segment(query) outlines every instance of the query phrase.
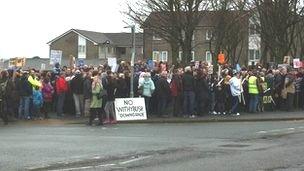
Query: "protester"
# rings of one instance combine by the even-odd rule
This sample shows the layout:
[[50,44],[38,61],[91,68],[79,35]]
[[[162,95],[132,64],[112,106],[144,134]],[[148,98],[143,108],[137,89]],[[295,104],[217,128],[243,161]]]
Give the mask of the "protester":
[[74,78],[72,78],[70,85],[71,90],[73,94],[74,104],[75,102],[76,117],[78,118],[82,116],[84,116],[84,101],[83,90],[84,81],[83,76],[80,70],[76,70]]
[[145,73],[143,77],[144,79],[140,82],[139,83],[138,89],[141,89],[142,91],[142,97],[144,97],[145,101],[146,110],[147,114],[148,117],[150,113],[149,110],[150,112],[150,100],[155,89],[155,86],[151,78],[151,74],[149,73]]
[[182,69],[178,69],[180,70],[174,70],[172,78],[170,85],[171,94],[173,102],[172,101],[173,107],[173,116],[178,117],[181,115],[182,103],[182,76],[183,74]]
[[[179,117],[183,116],[192,118],[209,114],[225,115],[230,112],[234,116],[247,112],[253,113],[274,110],[294,111],[304,107],[304,78],[304,69],[293,69],[289,66],[265,69],[260,65],[248,67],[234,68],[229,65],[221,66],[222,72],[210,70],[209,64],[201,62],[193,62],[190,66],[183,68],[171,66],[163,62],[155,62],[147,64],[139,60],[134,67],[135,72],[133,84],[135,96],[144,98],[146,110],[148,117],[155,116],[164,117],[162,116]],[[130,97],[131,71],[129,63],[122,61],[117,68],[119,72],[111,72],[111,67],[107,65],[100,65],[96,68],[89,65],[68,67],[57,64],[53,71],[38,71],[34,69],[22,70],[15,68],[11,68],[2,71],[0,75],[1,117],[6,123],[11,116],[28,120],[43,116],[38,111],[44,114],[44,118],[49,118],[53,111],[60,117],[69,114],[78,117],[89,117],[89,126],[98,114],[99,124],[117,123],[114,105],[115,98],[125,98]],[[105,118],[100,117],[104,114]]]
[[7,106],[7,91],[6,93],[8,80],[9,79],[8,76],[8,72],[6,71],[2,71],[0,77],[0,114],[3,121],[6,126],[8,123]]
[[157,114],[160,118],[161,117],[167,116],[165,112],[166,112],[166,109],[170,95],[170,86],[167,80],[167,71],[162,71],[160,77],[156,83],[155,88],[156,86],[155,94],[156,92],[157,104]]
[[257,112],[257,108],[259,97],[259,92],[258,87],[259,81],[258,83],[258,78],[256,77],[257,73],[255,70],[250,77],[249,75],[248,85],[250,98],[249,105],[249,112],[251,113],[255,113]]
[[195,98],[195,83],[194,78],[192,74],[192,71],[190,66],[189,66],[185,68],[185,74],[184,74],[182,82],[183,82],[183,91],[184,99],[183,106],[184,116],[190,117],[194,117]]
[[52,103],[53,99],[54,89],[50,82],[49,77],[45,77],[42,83],[42,90],[43,100],[42,113],[44,114],[44,118],[47,119],[49,118],[48,113],[51,112],[52,108]]
[[28,74],[30,74],[26,71],[25,71],[22,76],[20,82],[19,89],[20,95],[19,112],[19,118],[21,119],[25,119],[29,120],[31,119],[30,106],[30,102],[33,91],[33,89],[29,81],[28,80]]
[[63,111],[63,107],[65,99],[66,93],[68,90],[68,86],[66,81],[64,77],[65,73],[61,72],[63,73],[60,73],[60,74],[56,80],[56,86],[57,100],[56,109],[57,115],[58,117],[62,117],[64,116]]
[[42,93],[39,87],[35,87],[33,91],[33,108],[32,106],[33,110],[32,109],[33,113],[33,117],[34,116],[38,119],[42,119],[41,113],[41,109],[43,105],[43,98]]
[[83,86],[83,90],[84,106],[84,115],[85,117],[89,117],[90,115],[90,109],[92,94],[92,73],[90,72],[86,72],[88,73],[85,73],[84,77]]
[[238,107],[240,102],[241,102],[241,95],[243,91],[242,90],[242,86],[241,84],[242,80],[240,78],[240,73],[234,70],[233,72],[233,76],[229,81],[230,88],[232,97],[232,103],[231,114],[234,114],[238,116],[240,115]]
[[102,105],[102,98],[101,94],[103,90],[102,82],[101,81],[98,74],[98,71],[93,71],[92,75],[93,77],[93,81],[91,87],[92,90],[90,91],[92,92],[90,108],[90,116],[88,125],[92,125],[93,120],[98,116],[99,120],[99,121],[98,125],[102,125],[103,123],[101,111]]
[[110,124],[115,124],[117,123],[116,118],[114,106],[115,97],[115,93],[118,85],[117,84],[115,75],[113,73],[109,72],[107,78],[107,83],[105,84],[105,88],[107,91],[106,99],[106,103],[104,109],[106,116],[105,122],[103,123],[107,124],[112,123]]

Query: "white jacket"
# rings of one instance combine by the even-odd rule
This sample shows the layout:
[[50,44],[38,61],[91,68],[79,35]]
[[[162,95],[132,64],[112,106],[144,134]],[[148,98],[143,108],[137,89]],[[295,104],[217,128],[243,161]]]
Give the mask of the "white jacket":
[[237,77],[233,77],[229,80],[230,88],[232,96],[240,96],[243,91],[242,90],[241,79],[238,79]]

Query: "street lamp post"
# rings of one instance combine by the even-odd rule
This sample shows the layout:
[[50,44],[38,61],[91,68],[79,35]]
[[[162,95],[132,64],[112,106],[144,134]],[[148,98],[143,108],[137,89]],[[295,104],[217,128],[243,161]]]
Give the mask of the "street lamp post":
[[135,36],[135,25],[130,25],[132,26],[128,26],[124,28],[131,28],[132,40],[132,48],[131,63],[131,73],[130,73],[131,75],[130,78],[131,76],[130,81],[130,98],[133,98],[134,96],[134,64],[135,58],[136,48],[135,39],[136,41]]
[[107,39],[104,43],[105,47],[105,59],[107,59],[107,54],[108,46],[110,43],[109,39],[108,41]]

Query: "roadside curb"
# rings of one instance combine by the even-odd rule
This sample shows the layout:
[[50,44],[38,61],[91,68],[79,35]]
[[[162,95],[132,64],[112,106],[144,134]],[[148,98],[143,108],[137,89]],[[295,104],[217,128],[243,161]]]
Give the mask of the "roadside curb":
[[[217,123],[224,122],[261,122],[280,121],[299,121],[304,120],[304,117],[291,117],[289,118],[253,118],[255,119],[249,118],[225,118],[217,119],[219,118],[205,119],[165,119],[151,120],[131,121],[122,121],[117,123],[120,124],[151,124],[162,123],[164,124],[169,123],[167,124],[174,123],[214,123],[219,122]],[[88,122],[86,121],[80,121],[76,122],[70,121],[72,122],[67,122],[64,124],[70,125],[85,124]]]

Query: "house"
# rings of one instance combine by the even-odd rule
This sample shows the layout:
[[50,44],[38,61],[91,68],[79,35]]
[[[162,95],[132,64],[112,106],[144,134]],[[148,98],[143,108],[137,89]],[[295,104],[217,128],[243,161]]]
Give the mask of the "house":
[[[72,29],[68,31],[48,42],[50,49],[50,53],[52,49],[53,50],[62,51],[62,56],[61,65],[68,65],[70,56],[72,55],[77,59],[83,59],[87,65],[91,64],[95,65],[106,62],[108,58],[117,58],[117,60],[129,60],[131,56],[132,46],[132,37],[131,33],[103,33],[76,29]],[[136,33],[136,59],[143,59],[143,33]]]
[[[219,18],[219,14],[215,11],[202,11],[202,18],[195,30],[192,40],[192,51],[191,55],[193,61],[205,61],[212,64],[212,58],[216,57],[211,53],[214,52],[214,39],[217,39],[214,36],[215,28],[217,24]],[[238,62],[243,65],[249,64],[253,62],[258,62],[260,58],[260,37],[256,32],[252,33],[252,30],[249,29],[250,20],[250,16],[244,15],[246,17],[242,17],[240,26],[242,30],[242,34],[245,35],[243,39],[237,46],[235,56],[239,57]],[[143,28],[144,32],[144,57],[159,61],[165,61],[171,63],[172,61],[172,53],[170,45],[168,42],[153,32],[153,29],[147,28]],[[232,16],[229,18],[233,18],[234,15],[238,15],[234,10],[226,15]],[[156,13],[151,13],[147,20],[153,21],[153,16]],[[182,50],[180,49],[178,58],[181,59],[182,54]]]

